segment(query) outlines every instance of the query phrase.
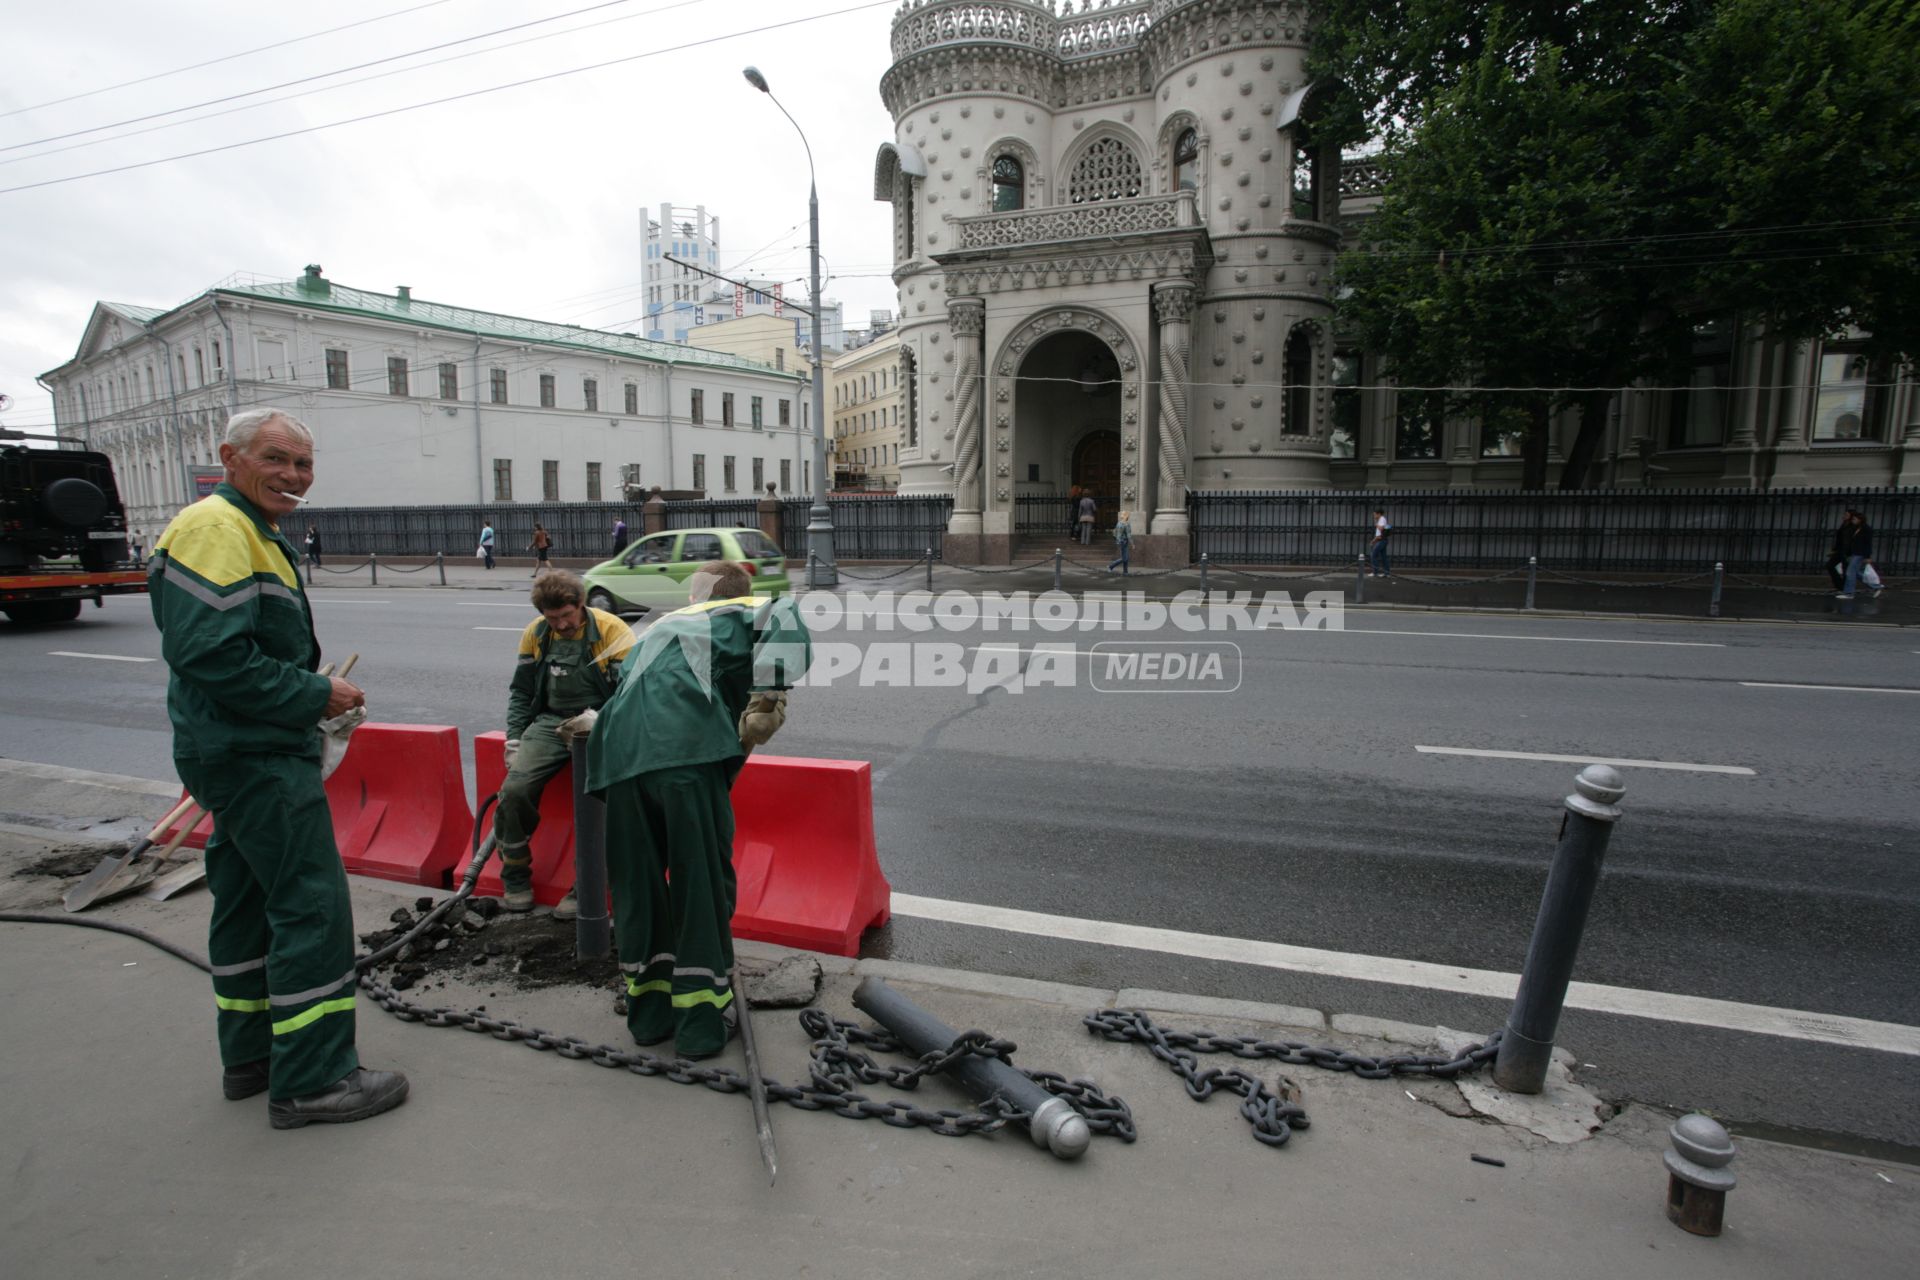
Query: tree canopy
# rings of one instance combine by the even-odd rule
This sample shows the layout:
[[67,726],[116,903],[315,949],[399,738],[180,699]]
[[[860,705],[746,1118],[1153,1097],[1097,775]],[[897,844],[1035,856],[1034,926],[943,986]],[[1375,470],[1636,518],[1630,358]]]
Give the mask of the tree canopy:
[[1386,357],[1403,387],[1443,387],[1446,412],[1475,414],[1494,428],[1523,424],[1528,488],[1544,484],[1546,428],[1554,410],[1578,404],[1583,422],[1561,483],[1580,486],[1597,449],[1610,388],[1669,374],[1704,317],[1735,314],[1781,337],[1811,338],[1857,326],[1880,362],[1920,353],[1920,78],[1910,51],[1920,44],[1920,6],[1899,0],[1600,0],[1583,3],[1474,3],[1469,0],[1334,0],[1318,5],[1310,74],[1349,89],[1318,126],[1344,142],[1377,144],[1386,180],[1381,204],[1342,259],[1341,328]]

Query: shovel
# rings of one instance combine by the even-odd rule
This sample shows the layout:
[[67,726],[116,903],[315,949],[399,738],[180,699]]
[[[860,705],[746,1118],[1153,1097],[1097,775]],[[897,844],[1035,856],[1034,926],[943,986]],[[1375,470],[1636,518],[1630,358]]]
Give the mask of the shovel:
[[[159,836],[191,809],[198,810],[191,796],[182,799],[144,838],[135,843],[123,854],[108,855],[79,883],[64,895],[63,904],[68,913],[83,910],[98,900],[108,884],[123,870],[145,855]],[[187,822],[179,834],[182,839],[193,824]]]
[[104,884],[94,895],[93,902],[104,902],[133,892],[153,882],[159,871],[185,841],[202,816],[202,812],[197,805],[190,805],[173,836],[151,859],[141,862],[130,862]]

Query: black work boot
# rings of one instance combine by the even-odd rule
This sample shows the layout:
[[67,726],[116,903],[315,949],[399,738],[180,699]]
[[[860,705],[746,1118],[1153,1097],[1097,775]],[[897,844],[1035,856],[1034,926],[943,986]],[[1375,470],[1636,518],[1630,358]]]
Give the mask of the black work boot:
[[266,1090],[269,1084],[269,1059],[262,1058],[255,1061],[225,1068],[223,1074],[222,1086],[225,1098],[229,1100],[244,1100]]
[[373,1117],[397,1106],[408,1097],[408,1082],[403,1073],[357,1068],[328,1089],[299,1098],[269,1101],[270,1121],[274,1129],[293,1129],[313,1123],[346,1123]]

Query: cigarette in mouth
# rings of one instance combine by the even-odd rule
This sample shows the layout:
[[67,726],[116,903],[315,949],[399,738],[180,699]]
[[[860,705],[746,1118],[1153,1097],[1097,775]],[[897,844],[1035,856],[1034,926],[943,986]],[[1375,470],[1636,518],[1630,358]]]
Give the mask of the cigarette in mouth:
[[310,499],[304,496],[283,491],[282,496],[289,498],[303,505],[310,503]]

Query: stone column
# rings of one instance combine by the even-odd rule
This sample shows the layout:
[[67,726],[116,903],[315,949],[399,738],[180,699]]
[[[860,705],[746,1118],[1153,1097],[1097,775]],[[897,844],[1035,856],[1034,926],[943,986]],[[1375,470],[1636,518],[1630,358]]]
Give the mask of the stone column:
[[983,467],[983,426],[982,347],[984,327],[984,299],[956,299],[947,304],[956,364],[954,376],[954,459],[953,482],[954,506],[948,530],[950,534],[977,536],[982,532],[981,475]]
[[1191,319],[1196,300],[1196,289],[1191,281],[1181,280],[1154,285],[1151,295],[1159,331],[1159,427],[1157,435],[1159,469],[1157,501],[1150,523],[1150,534],[1186,537],[1189,531],[1186,506],[1187,482],[1191,458],[1188,431],[1189,360],[1191,344]]

